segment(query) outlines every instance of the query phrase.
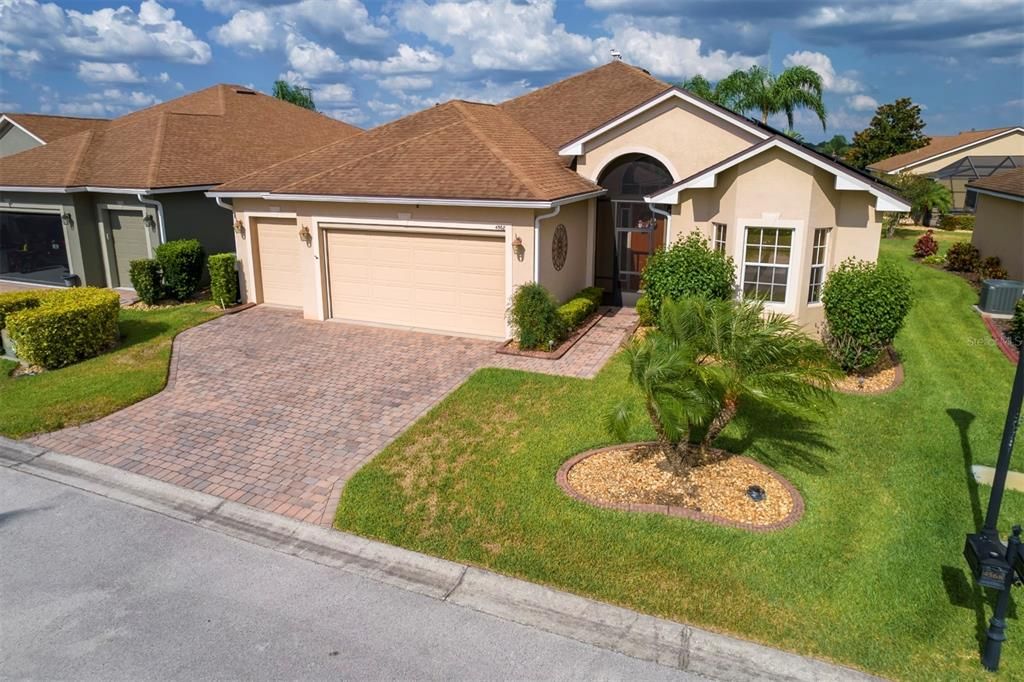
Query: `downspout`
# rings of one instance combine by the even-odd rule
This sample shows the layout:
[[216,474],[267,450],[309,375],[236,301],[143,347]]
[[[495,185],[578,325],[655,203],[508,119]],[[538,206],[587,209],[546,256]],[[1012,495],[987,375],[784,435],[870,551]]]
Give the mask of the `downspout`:
[[146,205],[155,206],[157,210],[158,230],[161,244],[166,243],[167,239],[166,236],[164,214],[163,207],[160,201],[153,199],[149,199],[145,198],[143,193],[138,193],[137,197],[140,202]]
[[534,232],[534,238],[533,279],[535,283],[539,283],[540,267],[540,225],[542,220],[554,217],[560,213],[561,206],[559,203],[552,212],[535,217]]
[[648,202],[648,206],[652,213],[663,216],[666,220],[665,233],[665,242],[664,247],[669,247],[671,214],[661,209],[657,208],[655,204]]
[[226,204],[223,200],[223,198],[218,196],[219,197],[214,197],[216,204],[220,207],[233,213],[234,211],[233,206]]

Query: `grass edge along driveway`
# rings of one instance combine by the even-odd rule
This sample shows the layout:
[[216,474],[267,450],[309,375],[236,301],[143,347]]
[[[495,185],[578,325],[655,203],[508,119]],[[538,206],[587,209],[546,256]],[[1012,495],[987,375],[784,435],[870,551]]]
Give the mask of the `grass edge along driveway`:
[[146,310],[121,308],[120,316],[121,344],[114,350],[62,369],[16,378],[9,376],[16,363],[0,359],[0,434],[16,439],[96,420],[161,391],[166,383],[173,339],[181,331],[219,316],[220,312],[208,310],[211,304],[207,301]]
[[[899,237],[882,242],[882,257],[908,269],[918,300],[896,345],[906,365],[906,383],[894,393],[878,396],[837,396],[834,410],[810,424],[750,413],[731,425],[718,444],[773,466],[799,488],[807,504],[807,515],[794,527],[764,535],[668,517],[596,509],[567,498],[554,483],[555,471],[574,453],[611,442],[601,425],[603,413],[626,388],[626,368],[621,355],[591,381],[491,369],[481,370],[354,476],[344,491],[336,517],[336,527],[437,556],[482,567],[661,616],[902,679],[987,679],[978,664],[979,645],[992,608],[967,574],[961,554],[964,534],[978,526],[990,489],[975,486],[968,466],[994,463],[1014,369],[991,342],[981,320],[970,310],[977,294],[960,278],[909,260],[915,233],[902,230]],[[1011,611],[1001,675],[1007,679],[1024,668],[1024,626],[1015,613]],[[1013,520],[1024,521],[1024,495],[1009,492],[1003,510],[1003,533]],[[1024,448],[1018,448],[1012,465],[1024,470]],[[938,235],[945,244],[964,235]],[[637,441],[653,435],[638,429]]]

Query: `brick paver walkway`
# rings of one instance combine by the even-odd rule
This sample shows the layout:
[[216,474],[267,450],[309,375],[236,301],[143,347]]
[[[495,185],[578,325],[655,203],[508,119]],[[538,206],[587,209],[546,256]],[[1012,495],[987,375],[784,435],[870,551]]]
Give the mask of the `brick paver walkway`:
[[498,355],[492,342],[372,327],[302,320],[298,313],[259,307],[235,315],[225,316],[182,333],[175,341],[168,386],[163,392],[98,421],[33,438],[39,445],[317,524],[329,526],[343,485],[356,469],[383,448],[477,368],[488,365],[577,376],[594,376],[636,325],[633,311],[611,311],[560,360],[552,361]]

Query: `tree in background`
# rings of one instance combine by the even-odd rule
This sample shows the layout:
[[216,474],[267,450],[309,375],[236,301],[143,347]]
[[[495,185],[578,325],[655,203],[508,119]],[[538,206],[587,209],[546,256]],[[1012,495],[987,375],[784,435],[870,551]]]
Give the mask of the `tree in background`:
[[317,111],[310,89],[295,85],[290,84],[282,80],[278,80],[274,82],[273,91],[273,96],[277,98],[313,111]]
[[716,88],[702,75],[697,75],[678,84],[682,88],[706,100],[722,106],[726,106],[724,102],[720,101]]
[[850,143],[844,135],[838,134],[829,139],[814,146],[818,151],[835,159],[840,159],[845,156],[850,147]]
[[930,138],[922,132],[926,124],[921,117],[921,108],[912,102],[910,98],[899,98],[895,102],[879,106],[868,127],[861,131],[855,133],[852,145],[846,156],[847,162],[859,168],[864,168],[874,163],[895,155],[915,150],[929,144]]
[[949,189],[940,183],[932,179],[907,172],[903,172],[898,174],[885,177],[885,181],[897,189],[900,193],[911,205],[911,216],[917,224],[929,225],[933,213],[945,214],[952,208],[952,195]]

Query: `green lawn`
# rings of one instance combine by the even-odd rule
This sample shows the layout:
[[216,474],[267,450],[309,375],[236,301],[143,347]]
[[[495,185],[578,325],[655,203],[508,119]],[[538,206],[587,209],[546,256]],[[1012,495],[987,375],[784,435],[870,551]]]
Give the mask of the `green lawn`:
[[[981,679],[978,642],[991,610],[966,574],[961,552],[964,534],[978,526],[989,489],[977,489],[968,472],[970,463],[994,463],[1010,390],[1012,366],[991,343],[979,318],[969,309],[976,296],[964,280],[908,259],[915,234],[906,231],[882,244],[882,258],[901,264],[913,278],[918,300],[897,343],[908,373],[902,389],[877,397],[839,395],[830,416],[803,425],[759,414],[746,415],[729,427],[719,444],[770,464],[794,482],[806,499],[807,515],[794,527],[765,536],[684,520],[595,509],[567,498],[554,483],[556,470],[571,454],[610,442],[602,427],[602,415],[626,387],[626,368],[620,355],[593,381],[490,369],[480,371],[350,480],[338,508],[336,527],[438,556],[472,564],[659,615],[905,679]],[[1012,611],[1003,659],[1004,678],[1024,669],[1024,622]],[[1002,525],[1024,520],[1024,494],[1007,493]],[[1024,471],[1024,448],[1017,447],[1013,468]],[[942,242],[965,238],[936,232]]]
[[161,390],[166,382],[172,339],[181,331],[217,316],[217,312],[208,311],[209,301],[151,310],[122,309],[120,319],[122,344],[113,351],[71,366],[33,376],[10,377],[15,363],[0,359],[0,434],[10,437],[20,438],[94,420],[123,408]]

